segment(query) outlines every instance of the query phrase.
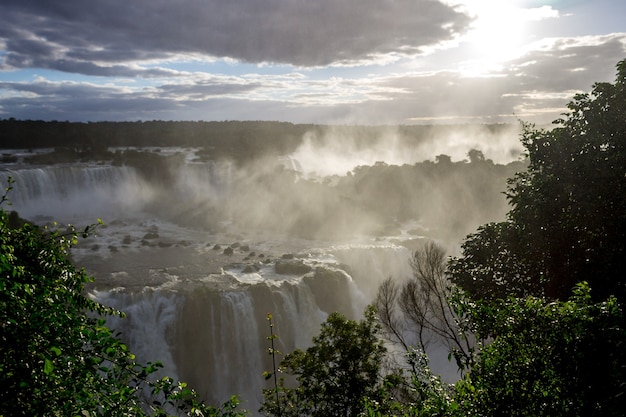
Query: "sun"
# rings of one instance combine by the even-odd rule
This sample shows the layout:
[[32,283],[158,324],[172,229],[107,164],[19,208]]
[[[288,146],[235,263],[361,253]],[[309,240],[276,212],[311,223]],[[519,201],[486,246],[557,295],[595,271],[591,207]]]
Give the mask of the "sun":
[[466,46],[469,54],[469,58],[475,66],[474,70],[478,72],[496,68],[502,63],[521,55],[533,36],[529,29],[530,24],[534,21],[557,16],[558,12],[547,6],[536,8],[524,7],[521,1],[484,0],[465,0],[461,6],[474,20],[471,28],[462,39]]
[[523,38],[524,30],[524,22],[518,10],[505,2],[484,2],[493,4],[486,5],[481,3],[480,9],[476,11],[476,18],[473,29],[469,32],[466,39],[474,49],[477,55],[489,59],[505,59],[512,54],[514,50],[518,48]]

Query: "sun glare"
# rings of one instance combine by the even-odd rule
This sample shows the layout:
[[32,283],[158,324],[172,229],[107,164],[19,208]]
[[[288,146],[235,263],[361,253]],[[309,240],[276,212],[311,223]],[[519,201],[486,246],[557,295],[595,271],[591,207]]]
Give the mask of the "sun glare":
[[488,72],[498,68],[501,63],[516,57],[523,53],[524,47],[532,35],[528,29],[528,25],[532,21],[558,16],[558,12],[547,6],[536,8],[526,8],[518,1],[484,0],[468,0],[463,3],[463,9],[474,18],[472,28],[463,39],[470,48],[471,57],[468,71],[475,74]]
[[486,7],[481,7],[477,14],[474,28],[468,35],[468,41],[476,48],[476,53],[487,58],[498,59],[510,54],[519,44],[522,38],[524,26],[522,21],[519,16],[518,10],[506,4],[499,3]]

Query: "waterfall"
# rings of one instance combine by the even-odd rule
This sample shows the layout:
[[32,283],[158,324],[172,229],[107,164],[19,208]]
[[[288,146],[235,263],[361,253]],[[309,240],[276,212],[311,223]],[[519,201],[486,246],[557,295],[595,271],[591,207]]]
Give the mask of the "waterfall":
[[402,281],[412,276],[413,272],[409,263],[411,252],[406,247],[394,245],[349,245],[332,248],[332,252],[341,263],[347,266],[356,284],[363,292],[366,299],[373,300],[381,282],[390,277]]
[[219,162],[209,161],[207,162],[191,162],[183,165],[177,169],[174,175],[175,182],[173,189],[177,195],[182,199],[202,200],[215,201],[227,197],[228,193],[233,187],[233,181],[235,180],[233,163],[227,162]]
[[8,197],[14,208],[24,217],[33,219],[41,216],[61,221],[89,217],[120,216],[126,213],[138,211],[151,197],[151,190],[140,177],[133,168],[101,165],[70,166],[63,165],[50,167],[0,171],[0,183],[6,186],[9,176],[15,181],[13,188]]
[[[303,277],[280,281],[268,280],[250,285],[239,285],[234,288],[218,289],[213,282],[169,285],[161,288],[145,288],[140,291],[128,292],[121,288],[91,291],[90,296],[97,301],[125,312],[128,317],[108,319],[108,325],[121,333],[121,337],[141,362],[160,360],[165,366],[163,372],[187,382],[211,403],[221,403],[236,393],[251,411],[256,411],[262,402],[262,389],[268,386],[261,374],[271,369],[271,357],[267,354],[269,330],[268,313],[273,314],[274,332],[278,335],[277,349],[285,354],[297,348],[307,348],[319,330],[320,325],[332,311],[351,310],[352,299],[359,294],[336,293],[333,300],[323,293],[326,287],[340,285],[347,289],[351,288],[349,275],[337,271],[319,269]],[[319,307],[319,298],[326,298],[326,311]],[[225,275],[214,279],[227,280],[229,276]]]
[[[286,354],[297,348],[306,349],[330,313],[337,311],[352,319],[360,319],[367,304],[372,302],[379,284],[390,275],[400,280],[412,276],[409,264],[410,251],[402,246],[381,242],[338,246],[332,242],[300,240],[276,233],[274,226],[282,226],[289,220],[277,214],[276,209],[302,216],[298,204],[287,205],[286,199],[300,197],[299,189],[290,186],[273,196],[268,194],[277,187],[289,185],[290,177],[265,175],[252,169],[241,170],[228,163],[185,162],[167,175],[171,183],[160,184],[146,180],[135,168],[123,166],[89,165],[66,165],[0,171],[0,180],[5,184],[10,175],[16,182],[9,199],[23,218],[68,221],[100,218],[119,221],[98,232],[99,243],[84,247],[79,261],[97,278],[88,293],[93,299],[127,313],[127,318],[109,318],[108,325],[119,332],[139,362],[160,361],[166,366],[158,373],[184,380],[211,404],[219,404],[235,394],[240,396],[246,408],[255,413],[262,400],[262,389],[269,386],[262,376],[263,371],[271,370],[271,357],[267,354],[269,330],[267,314],[272,313],[278,351]],[[309,270],[280,276],[274,266],[285,251],[290,251],[294,261],[305,263]],[[223,245],[218,252],[213,248],[227,239],[249,241],[251,246],[244,251],[241,246],[225,255]],[[261,220],[257,223],[266,227],[256,235],[241,226],[242,216]],[[210,225],[232,218],[233,228],[216,229],[198,227],[201,217]],[[265,200],[272,199],[271,210],[260,214],[252,213]],[[331,212],[319,217],[328,224]],[[252,268],[252,273],[243,272],[246,266]],[[268,222],[267,213],[276,217]],[[305,190],[316,188],[310,183]]]
[[158,290],[146,287],[141,292],[127,292],[120,288],[107,291],[101,291],[95,290],[89,294],[91,298],[106,306],[112,307],[125,313],[126,317],[122,318],[117,316],[107,317],[107,327],[122,332],[122,338],[134,352],[140,352],[142,362],[160,362],[165,366],[160,373],[175,377],[177,376],[177,369],[172,353],[172,346],[175,342],[173,336],[178,318],[180,305],[182,301],[178,292]]
[[12,205],[11,210],[16,210],[23,217],[35,220],[41,219],[62,222],[92,222],[97,218],[102,218],[106,222],[135,216],[144,217],[148,214],[186,225],[195,223],[203,225],[208,223],[207,214],[220,213],[215,207],[228,197],[229,192],[233,189],[233,164],[210,162],[191,162],[171,167],[172,183],[160,183],[153,178],[147,180],[135,167],[85,164],[49,166],[45,167],[0,170],[0,182],[5,188],[10,176],[15,183],[8,197]]

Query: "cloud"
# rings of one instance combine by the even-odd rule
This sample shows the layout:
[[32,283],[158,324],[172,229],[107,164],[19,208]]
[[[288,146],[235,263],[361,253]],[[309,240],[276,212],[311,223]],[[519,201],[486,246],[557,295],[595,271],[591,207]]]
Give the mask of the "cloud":
[[0,37],[6,44],[5,66],[18,68],[37,67],[91,75],[129,74],[133,72],[126,65],[147,60],[164,59],[181,54],[194,54],[207,57],[231,58],[252,63],[281,63],[305,67],[370,61],[389,54],[416,54],[423,48],[447,41],[464,32],[470,23],[470,18],[449,6],[435,0],[319,0],[313,1],[291,0],[220,0],[190,1],[152,0],[116,0],[93,2],[78,0],[51,1],[47,0],[6,0],[0,15]]
[[[514,122],[517,117],[539,123],[548,123],[557,118],[566,110],[565,106],[577,92],[589,92],[595,82],[605,81],[614,82],[617,61],[626,55],[626,33],[600,36],[551,39],[526,52],[523,56],[509,62],[498,71],[478,76],[468,76],[460,72],[451,71],[405,74],[380,79],[379,82],[392,88],[387,95],[386,111],[398,118],[426,123],[443,121],[448,122],[453,119],[475,122]],[[370,112],[374,114],[381,103],[372,104]]]
[[606,35],[545,39],[535,45],[524,55],[517,59],[510,62],[507,72],[509,76],[522,77],[525,90],[557,91],[572,90],[589,90],[593,83],[601,81],[614,81],[617,61],[623,59],[626,54],[626,32]]
[[540,7],[536,8],[525,9],[523,13],[524,13],[524,17],[528,20],[532,20],[537,21],[545,19],[554,18],[558,18],[560,15],[559,11],[554,9],[550,6],[545,5]]
[[600,81],[614,81],[617,61],[626,55],[626,33],[590,37],[553,38],[536,44],[523,55],[506,63],[496,71],[471,77],[459,70],[419,71],[414,67],[407,68],[395,67],[396,73],[390,74],[383,71],[365,76],[362,71],[354,74],[346,69],[335,69],[330,75],[308,70],[296,72],[257,67],[257,73],[225,74],[196,71],[176,71],[160,68],[144,68],[155,72],[160,71],[173,75],[148,79],[132,78],[133,65],[127,65],[126,79],[96,78],[73,82],[39,78],[33,80],[0,82],[0,117],[89,121],[104,120],[223,120],[227,119],[284,120],[295,122],[376,124],[465,122],[470,123],[515,122],[517,118],[539,123],[547,123],[559,117],[575,93],[589,91],[594,83]]

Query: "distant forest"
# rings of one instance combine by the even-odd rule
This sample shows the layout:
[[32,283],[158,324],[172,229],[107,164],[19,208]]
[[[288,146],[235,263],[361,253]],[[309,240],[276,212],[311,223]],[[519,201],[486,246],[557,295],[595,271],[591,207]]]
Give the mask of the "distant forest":
[[[16,120],[11,119],[0,119],[0,149],[70,148],[82,152],[102,152],[108,147],[169,147],[174,146],[203,148],[204,157],[215,160],[226,157],[239,162],[268,155],[287,155],[299,147],[306,133],[322,136],[330,126],[310,124],[294,124],[286,122],[260,121],[148,121],[126,122],[81,122]],[[353,125],[331,126],[335,133],[355,138],[366,148],[391,129],[408,145],[415,144],[435,135],[441,135],[458,130],[463,126],[451,125],[354,126]],[[501,124],[482,125],[489,133],[496,134],[510,129],[510,125]]]

